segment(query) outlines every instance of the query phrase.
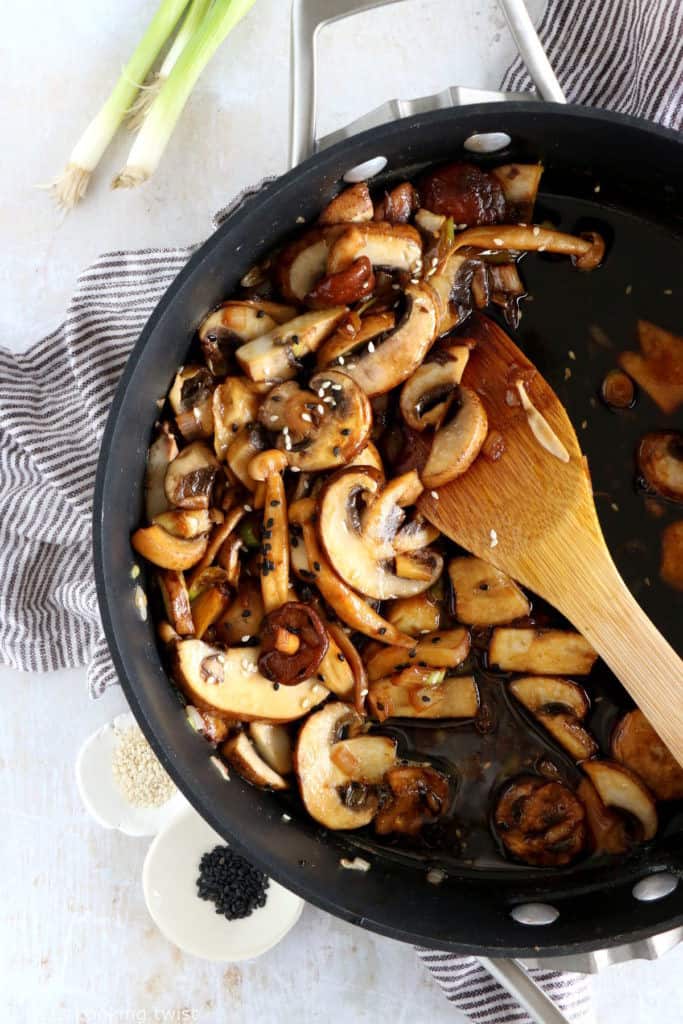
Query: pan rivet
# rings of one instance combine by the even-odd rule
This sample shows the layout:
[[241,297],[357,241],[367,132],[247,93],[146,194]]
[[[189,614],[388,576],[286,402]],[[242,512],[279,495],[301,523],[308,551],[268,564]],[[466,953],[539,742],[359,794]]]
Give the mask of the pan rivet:
[[554,923],[559,916],[559,910],[551,905],[540,903],[527,903],[515,906],[510,912],[511,917],[518,923],[533,926],[548,925]]
[[663,898],[670,894],[677,887],[679,879],[671,873],[667,871],[661,871],[644,878],[637,882],[633,887],[632,892],[635,899],[646,902],[655,901]]
[[464,148],[471,152],[478,153],[488,153],[497,152],[509,146],[512,140],[510,136],[504,132],[491,132],[489,133],[475,133],[467,138],[464,143]]
[[349,169],[343,176],[344,181],[352,184],[367,180],[381,172],[386,166],[388,162],[387,158],[383,156],[379,156],[368,160]]

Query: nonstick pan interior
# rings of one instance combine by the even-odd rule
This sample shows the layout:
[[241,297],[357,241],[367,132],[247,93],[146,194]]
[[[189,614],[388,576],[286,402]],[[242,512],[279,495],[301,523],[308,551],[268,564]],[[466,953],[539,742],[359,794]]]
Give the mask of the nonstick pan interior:
[[[661,903],[637,904],[630,893],[634,881],[658,867],[681,868],[681,822],[674,816],[656,842],[618,865],[586,865],[554,875],[506,868],[470,869],[461,864],[439,888],[425,883],[425,868],[398,854],[372,854],[369,873],[342,870],[338,860],[357,851],[353,837],[330,834],[302,815],[283,822],[281,802],[272,794],[260,793],[234,776],[227,784],[208,761],[206,742],[192,733],[163,670],[151,622],[141,623],[135,611],[128,538],[140,515],[145,452],[157,410],[156,399],[165,393],[202,315],[229,294],[248,267],[295,227],[298,215],[310,220],[336,189],[346,168],[381,153],[389,158],[386,181],[411,172],[419,165],[463,156],[462,141],[474,131],[506,129],[513,137],[512,149],[498,160],[542,158],[546,167],[539,212],[567,230],[596,224],[612,239],[607,264],[594,275],[582,275],[546,256],[525,257],[521,271],[534,300],[525,304],[518,339],[563,399],[575,424],[588,420],[582,439],[593,473],[601,520],[617,563],[646,609],[673,643],[678,643],[672,602],[644,582],[656,578],[652,543],[636,551],[630,543],[655,536],[632,486],[633,444],[639,432],[660,425],[654,410],[650,427],[619,418],[593,402],[602,375],[623,348],[634,346],[637,316],[681,332],[675,305],[683,252],[680,234],[681,146],[671,134],[617,117],[560,107],[519,104],[440,112],[374,130],[314,158],[245,204],[190,261],[156,311],[134,351],[116,396],[104,437],[95,497],[95,562],[103,621],[119,676],[141,725],[167,768],[200,813],[275,878],[332,913],[400,939],[460,951],[512,955],[567,954],[641,937],[683,922],[682,886]],[[513,904],[541,898],[561,911],[555,923],[533,930],[510,919]],[[595,326],[599,327],[615,348],[595,346]]]

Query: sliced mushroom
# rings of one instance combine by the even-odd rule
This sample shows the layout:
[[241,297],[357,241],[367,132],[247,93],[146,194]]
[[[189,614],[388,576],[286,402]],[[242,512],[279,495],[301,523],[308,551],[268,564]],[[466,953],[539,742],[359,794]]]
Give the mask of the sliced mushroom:
[[595,232],[587,232],[580,237],[537,226],[521,226],[500,225],[492,227],[471,227],[456,236],[455,248],[471,247],[491,251],[511,251],[515,252],[530,251],[550,252],[570,256],[574,264],[578,269],[586,271],[592,270],[599,266],[604,256],[605,244],[601,236]]
[[343,226],[328,225],[307,230],[303,235],[285,247],[279,255],[276,266],[276,277],[278,285],[285,298],[291,301],[301,302],[320,277],[325,273],[329,249],[335,239],[345,230]]
[[327,689],[343,700],[352,704],[357,687],[352,662],[343,651],[338,642],[343,631],[336,624],[323,620],[328,638],[328,648],[317,670],[316,677]]
[[259,669],[264,676],[282,685],[293,686],[315,675],[327,651],[329,643],[327,632],[317,612],[310,606],[294,601],[290,601],[266,615],[261,628],[261,652],[259,660]]
[[188,509],[207,509],[210,505],[213,488],[219,463],[206,445],[201,442],[194,442],[183,449],[180,453],[169,465],[166,473],[164,485],[167,500],[173,506]]
[[309,680],[292,687],[281,687],[262,676],[258,670],[259,647],[223,649],[211,646],[200,640],[176,640],[172,653],[171,674],[176,683],[198,708],[210,711],[220,717],[243,721],[264,720],[272,722],[286,722],[302,717],[314,706],[322,702],[328,695],[328,690],[316,680]]
[[488,651],[488,662],[504,671],[563,676],[588,675],[598,655],[585,638],[576,632],[554,629],[545,629],[497,627],[493,630]]
[[208,586],[201,587],[200,591],[192,601],[192,613],[194,624],[194,632],[197,638],[202,639],[209,628],[215,624],[225,613],[231,600],[232,590],[227,573],[220,568],[205,570],[206,574],[211,573],[212,579]]
[[[376,446],[372,441],[368,441],[364,448],[346,463],[347,468],[357,466],[365,466],[373,468],[379,472],[383,481],[384,479],[384,469],[381,456]],[[431,543],[431,541],[426,541],[426,543]]]
[[[366,506],[359,510],[360,529],[366,541],[370,546],[376,558],[392,558],[395,554],[396,550],[395,540],[403,526],[406,514],[404,508],[414,505],[424,488],[415,469],[394,478],[384,485],[382,478],[377,478],[371,473],[372,479],[376,479],[377,489],[373,491],[373,484],[368,477],[365,500],[372,498]],[[405,534],[400,550],[416,550],[407,541]]]
[[596,760],[586,762],[582,767],[590,779],[604,804],[608,807],[616,808],[631,815],[640,824],[640,838],[644,841],[649,841],[656,834],[658,823],[657,814],[654,801],[648,789],[628,768],[614,762]]
[[360,182],[344,190],[331,200],[322,212],[319,218],[319,223],[325,225],[331,225],[351,223],[358,223],[371,220],[373,216],[373,206],[368,187],[367,182]]
[[462,357],[428,362],[421,365],[403,385],[400,398],[400,410],[405,421],[413,429],[421,431],[429,427],[439,428],[443,422],[453,401],[457,397],[458,389],[470,352],[466,347],[460,346]]
[[176,425],[187,442],[210,437],[213,431],[212,394],[216,384],[214,377],[204,365],[186,365],[178,371],[168,397],[171,406],[176,414]]
[[249,423],[234,434],[234,438],[227,451],[225,457],[228,466],[232,474],[244,487],[253,492],[257,488],[257,483],[249,473],[249,466],[253,458],[268,447],[266,436],[260,425],[255,423]]
[[420,513],[414,513],[397,532],[393,541],[393,548],[397,555],[408,554],[416,554],[420,549],[424,549],[438,539],[440,535],[438,528],[429,523]]
[[637,456],[639,469],[649,489],[659,495],[672,501],[683,502],[683,432],[670,430],[652,432],[644,436],[639,445]]
[[[404,578],[392,569],[387,558],[377,555],[377,548],[372,538],[366,536],[359,510],[359,501],[369,502],[378,494],[381,482],[378,473],[368,467],[353,467],[338,471],[326,484],[319,499],[318,532],[331,566],[346,583],[361,593],[376,599],[388,599],[416,594],[428,589],[440,575],[443,567],[443,558],[431,549],[424,558],[422,578]],[[389,538],[384,536],[380,538],[384,544]],[[413,559],[420,553],[410,553]]]
[[375,785],[382,782],[387,771],[396,764],[396,740],[390,737],[374,735],[361,735],[332,744],[330,759],[343,775],[352,781]]
[[611,739],[611,748],[614,759],[623,764],[639,777],[658,800],[683,799],[683,770],[640,710],[636,708],[623,716],[617,724]]
[[678,590],[683,590],[683,519],[668,524],[662,532],[661,549],[660,576],[663,582]]
[[376,281],[372,266],[367,256],[360,256],[347,267],[334,273],[325,275],[319,279],[305,298],[305,304],[313,309],[326,309],[352,305],[370,296],[375,290]]
[[260,788],[276,790],[283,790],[288,788],[288,782],[263,759],[245,732],[240,732],[222,745],[221,752],[225,760],[246,780]]
[[225,613],[216,624],[215,633],[218,642],[227,646],[234,646],[241,642],[246,635],[253,636],[259,636],[264,615],[260,586],[253,578],[246,577],[240,583],[236,594]]
[[419,208],[415,214],[414,219],[415,225],[428,236],[438,237],[444,226],[447,219],[444,215],[434,213],[426,208]]
[[158,514],[153,517],[153,523],[162,527],[170,533],[176,536],[186,538],[193,538],[210,531],[215,524],[223,523],[223,513],[215,509],[201,509],[193,510],[179,509]]
[[471,625],[497,625],[507,623],[530,614],[531,603],[515,582],[503,572],[479,558],[465,556],[454,558],[449,562],[448,571],[454,593],[456,618],[461,622]]
[[331,606],[339,618],[353,629],[375,639],[398,646],[412,647],[413,639],[403,634],[374,610],[366,600],[349,587],[333,569],[319,545],[314,524],[309,521],[302,524],[303,538],[309,563],[312,567],[313,579],[321,595]]
[[241,377],[229,377],[216,387],[212,397],[215,453],[220,460],[225,460],[228,449],[233,442],[238,431],[249,424],[256,421],[260,403],[260,397],[253,383]]
[[371,345],[347,368],[349,373],[368,396],[384,394],[403,382],[412,374],[428,352],[436,336],[438,316],[434,293],[427,284],[408,284],[405,290],[406,308],[403,318],[396,328],[377,345]]
[[387,646],[381,648],[367,660],[366,667],[369,680],[374,681],[391,675],[411,666],[445,668],[451,669],[460,665],[468,656],[470,649],[470,635],[463,627],[424,635],[406,654],[406,649]]
[[272,448],[253,457],[247,469],[252,479],[265,483],[261,557],[261,582],[263,603],[266,614],[273,612],[288,601],[290,589],[289,570],[289,528],[286,496],[282,474],[288,463],[284,453]]
[[438,630],[441,619],[441,603],[429,591],[422,594],[411,597],[397,599],[393,601],[386,614],[389,621],[403,632],[415,637]]
[[189,539],[185,539],[174,536],[160,526],[153,525],[136,530],[131,537],[131,544],[135,551],[160,568],[182,571],[190,568],[199,562],[207,548],[208,540],[206,536]]
[[261,300],[230,301],[223,304],[203,321],[198,331],[204,357],[211,371],[218,376],[225,376],[233,363],[235,349],[241,343],[250,341],[272,330],[279,324],[285,323],[296,315],[296,309],[291,306]]
[[[279,432],[276,444],[279,449],[285,452],[289,466],[304,472],[320,471],[345,464],[363,449],[368,442],[372,425],[372,411],[366,396],[348,375],[337,370],[325,370],[314,375],[309,382],[309,389],[302,390],[293,382],[282,385],[270,393],[263,409],[264,417],[271,420],[270,428]],[[275,397],[281,398],[277,412],[270,412]]]
[[308,718],[301,729],[295,751],[294,761],[302,799],[309,814],[322,825],[334,830],[358,828],[368,824],[374,817],[378,804],[376,793],[367,787],[344,786],[345,775],[331,760],[332,748],[341,738],[341,732],[346,729],[359,730],[362,720],[350,705],[339,703],[331,703]]
[[293,749],[291,737],[286,727],[280,725],[261,722],[251,722],[248,727],[249,736],[261,758],[276,772],[283,776],[289,774],[293,771]]
[[[436,256],[430,257],[431,264],[428,274],[429,284],[437,296],[438,319],[437,336],[444,335],[458,325],[469,311],[456,301],[463,291],[469,294],[468,281],[471,277],[468,256],[454,249],[446,247],[439,243]],[[439,253],[445,247],[445,254]]]
[[188,592],[183,574],[175,570],[165,570],[158,573],[157,577],[162,598],[167,617],[178,635],[190,635],[194,633],[194,624]]
[[[474,676],[459,676],[444,678],[445,669],[429,671],[421,682],[417,681],[404,685],[393,678],[384,678],[370,684],[367,702],[371,715],[381,722],[389,718],[458,719],[475,718],[479,709],[479,695]],[[435,678],[433,682],[428,681],[431,677]]]
[[533,776],[514,779],[504,790],[495,808],[494,817],[495,827],[505,848],[513,857],[529,865],[555,867],[567,865],[582,853],[585,847],[587,835],[584,806],[565,784]]
[[302,358],[317,349],[326,337],[331,333],[347,311],[345,306],[338,306],[327,309],[311,311],[300,315],[260,337],[237,348],[236,357],[240,365],[249,378],[254,381],[273,381],[290,379],[296,376]]
[[537,194],[543,170],[543,165],[539,164],[508,164],[492,169],[491,173],[501,185],[505,199],[506,211],[506,220],[517,223],[521,222],[528,223],[533,219],[533,213]]
[[210,742],[215,746],[227,738],[232,726],[231,722],[215,716],[205,711],[201,711],[188,703],[186,707],[186,714],[189,724],[195,731],[199,732]]
[[469,388],[460,386],[458,390],[457,409],[450,419],[438,429],[435,435],[427,462],[420,476],[426,488],[438,488],[466,472],[478,455],[486,439],[488,428],[488,420],[484,406],[477,394]]
[[[355,707],[360,714],[364,714],[365,708],[365,700],[368,690],[368,681],[365,666],[360,654],[343,628],[336,623],[327,622],[326,627],[330,644],[325,660],[320,665],[325,679],[329,679],[328,688],[339,695],[339,683],[336,690],[332,680],[338,679],[337,669],[330,671],[329,661],[333,658],[337,666],[346,665],[350,670],[353,681],[352,694]],[[330,649],[333,645],[335,649],[334,654]]]
[[391,796],[390,800],[383,805],[375,820],[375,829],[378,834],[400,833],[415,836],[424,826],[436,823],[447,811],[449,802],[450,790],[448,779],[441,773],[426,765],[401,765],[389,769],[386,774],[386,783]]
[[144,485],[146,517],[149,522],[168,509],[168,501],[164,488],[164,481],[169,464],[178,455],[178,447],[175,439],[165,430],[157,437],[148,450]]
[[593,756],[598,752],[598,745],[581,723],[589,708],[588,698],[583,688],[569,680],[545,676],[524,676],[510,683],[510,691],[533,715],[538,721],[577,762]]
[[661,374],[648,359],[639,353],[626,351],[619,354],[618,361],[623,370],[642,388],[663,412],[669,415],[675,413],[683,402],[683,380],[678,382],[670,379],[662,378]]
[[[188,578],[188,583],[192,591],[204,570],[213,565],[214,561],[221,552],[222,547],[242,518],[245,513],[243,508],[237,507],[227,513],[222,523],[217,524],[210,535],[206,549],[200,561],[193,569]],[[228,564],[223,564],[222,569],[229,569]],[[233,586],[237,582],[233,580]]]
[[401,183],[385,193],[383,199],[375,205],[373,218],[377,221],[387,221],[392,224],[406,224],[419,206],[419,201],[417,193],[413,185],[407,181]]
[[667,416],[675,413],[683,401],[683,337],[645,320],[638,320],[638,335],[642,354],[633,352],[624,352],[619,355],[619,365],[631,376]]
[[485,170],[472,163],[454,162],[429,171],[419,182],[419,189],[423,206],[434,213],[450,217],[459,225],[483,225],[500,223],[505,219],[506,206],[503,188],[494,173]]
[[385,222],[370,222],[348,228],[335,238],[330,247],[326,267],[327,273],[335,273],[346,268],[354,261],[363,256],[368,257],[372,266],[409,272],[414,272],[421,266],[422,244],[419,233],[410,225],[392,225]]
[[370,312],[362,318],[353,313],[343,320],[332,335],[324,342],[317,352],[317,366],[321,368],[338,363],[341,356],[341,366],[352,360],[354,354],[370,343],[374,343],[381,336],[395,328],[395,314],[389,310],[377,313]]
[[598,854],[618,855],[627,851],[633,840],[627,829],[627,822],[623,815],[605,805],[601,799],[591,781],[586,777],[581,780],[576,792],[584,806],[586,814],[586,823],[593,851]]

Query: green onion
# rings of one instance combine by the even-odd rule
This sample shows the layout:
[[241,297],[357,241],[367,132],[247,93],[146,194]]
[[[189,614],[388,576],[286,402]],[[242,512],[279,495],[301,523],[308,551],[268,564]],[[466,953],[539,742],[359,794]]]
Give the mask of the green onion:
[[140,87],[165,43],[173,31],[187,4],[187,0],[162,0],[143,37],[122,72],[108,99],[88,126],[73,150],[66,168],[58,178],[49,186],[59,206],[67,210],[71,209],[85,194],[92,174],[130,107]]
[[157,167],[186,102],[201,73],[217,49],[231,30],[252,7],[256,0],[214,0],[213,5],[181,53],[148,112],[143,125],[129,154],[126,165],[112,183],[114,188],[135,187],[148,179]]
[[140,129],[151,106],[183,50],[203,19],[211,3],[211,0],[191,0],[190,4],[179,30],[158,72],[153,75],[150,82],[141,87],[137,97],[128,111],[128,128],[134,132]]

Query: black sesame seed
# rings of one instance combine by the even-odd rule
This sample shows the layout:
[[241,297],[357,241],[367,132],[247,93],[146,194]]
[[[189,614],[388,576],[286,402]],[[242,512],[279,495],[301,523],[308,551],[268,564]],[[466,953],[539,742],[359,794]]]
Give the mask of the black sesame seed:
[[350,428],[343,428],[341,431],[341,435],[344,436],[348,436],[352,433]]
[[387,631],[387,628],[385,627],[381,627],[378,629],[378,633],[381,635],[385,635]]
[[430,701],[430,697],[426,695],[422,695],[421,700],[425,703],[429,703]]
[[261,318],[265,315],[265,311],[261,309],[257,310],[256,315],[257,318]]
[[325,682],[325,677],[323,674],[319,673],[318,672],[317,677],[320,682]]
[[275,691],[279,690],[280,686],[280,683],[276,682],[274,682],[272,687]]
[[266,525],[266,529],[272,529],[272,528],[274,524],[274,519],[271,517],[269,517],[266,522],[265,527]]
[[320,572],[321,568],[320,562],[314,561],[313,564],[314,569],[316,572]]
[[296,344],[299,340],[299,336],[296,334],[292,334],[289,339],[291,343]]
[[225,916],[229,920],[247,917],[257,908],[265,905],[269,879],[238,854],[234,852],[227,846],[216,846],[213,850],[204,854],[200,860],[198,877],[196,881],[198,897],[204,900],[213,902],[217,914]]
[[340,454],[341,450],[339,446],[334,446],[332,450],[333,454],[334,457],[338,457]]
[[250,609],[244,609],[241,614],[242,618],[246,619],[250,617],[252,613]]
[[232,423],[231,428],[233,433],[237,433],[239,429],[239,424],[235,423]]
[[298,539],[295,537],[291,537],[290,540],[290,546],[293,548],[297,548],[299,543]]
[[418,666],[421,667],[427,667],[427,662],[423,660],[419,660],[421,661],[418,661]]
[[270,507],[279,507],[280,503],[280,501],[276,499],[274,499],[270,501]]
[[440,636],[436,636],[431,638],[431,642],[432,644],[436,644],[440,642],[442,638]]
[[342,652],[338,652],[337,654],[337,658],[340,662],[344,662],[347,660]]
[[415,647],[408,652],[408,657],[412,658],[416,657],[417,653],[417,651]]

